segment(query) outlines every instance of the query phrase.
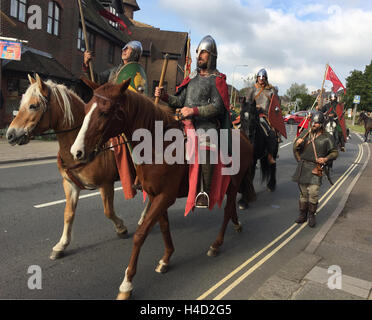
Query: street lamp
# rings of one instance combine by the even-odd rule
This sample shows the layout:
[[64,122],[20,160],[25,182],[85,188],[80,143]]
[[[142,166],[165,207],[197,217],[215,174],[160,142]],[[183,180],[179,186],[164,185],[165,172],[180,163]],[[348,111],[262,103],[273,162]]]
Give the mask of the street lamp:
[[231,91],[230,102],[230,106],[232,103],[233,97],[234,83],[234,79],[235,71],[237,67],[248,67],[248,65],[235,65],[233,68],[232,83]]

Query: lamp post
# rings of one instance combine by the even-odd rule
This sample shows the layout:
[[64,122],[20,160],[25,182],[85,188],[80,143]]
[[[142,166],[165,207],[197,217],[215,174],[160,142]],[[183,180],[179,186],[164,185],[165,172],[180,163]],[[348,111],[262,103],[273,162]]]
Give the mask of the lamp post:
[[233,97],[234,83],[234,79],[235,71],[237,67],[248,67],[248,65],[235,65],[233,68],[232,83],[231,91],[230,100],[230,106],[232,103]]

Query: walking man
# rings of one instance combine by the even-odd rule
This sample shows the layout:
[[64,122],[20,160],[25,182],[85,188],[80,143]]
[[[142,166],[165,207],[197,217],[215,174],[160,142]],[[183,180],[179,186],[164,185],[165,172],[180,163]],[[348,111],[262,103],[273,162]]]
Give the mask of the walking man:
[[312,115],[309,130],[304,130],[296,139],[293,145],[293,149],[298,165],[292,180],[298,183],[300,191],[299,208],[300,214],[295,223],[305,223],[308,219],[308,224],[312,229],[316,224],[316,220],[315,216],[317,209],[319,197],[319,189],[322,183],[322,169],[328,162],[337,158],[338,152],[333,137],[324,130],[325,119],[322,112],[318,111]]

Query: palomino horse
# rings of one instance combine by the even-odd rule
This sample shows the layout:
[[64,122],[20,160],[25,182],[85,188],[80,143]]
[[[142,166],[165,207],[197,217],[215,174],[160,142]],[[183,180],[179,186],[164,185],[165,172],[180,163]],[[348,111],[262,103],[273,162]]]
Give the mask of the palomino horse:
[[59,241],[53,248],[50,258],[54,260],[62,256],[71,239],[72,226],[81,187],[89,189],[99,189],[102,198],[105,214],[114,224],[117,234],[122,237],[128,233],[122,219],[116,216],[113,205],[114,193],[114,182],[118,180],[119,176],[113,152],[105,152],[96,157],[92,162],[80,166],[72,157],[70,153],[70,148],[76,137],[83,121],[85,104],[78,96],[63,85],[54,83],[50,80],[43,82],[37,74],[35,80],[29,75],[30,85],[22,99],[18,114],[11,124],[7,132],[7,139],[10,144],[28,144],[31,136],[40,134],[51,128],[56,132],[60,148],[59,153],[58,169],[63,179],[63,186],[66,197],[66,203],[64,213],[64,226],[62,235]]
[[364,122],[365,133],[364,134],[365,138],[365,142],[367,142],[368,138],[368,134],[371,133],[372,133],[372,119],[368,117],[368,115],[363,112],[361,112],[359,116],[359,123]]
[[[249,103],[244,101],[242,105],[240,118],[241,124],[241,129],[251,141],[253,145],[254,151],[254,167],[255,169],[258,160],[260,160],[261,177],[261,181],[267,183],[267,189],[270,191],[274,191],[276,188],[276,164],[270,165],[267,158],[267,147],[266,143],[265,134],[260,124],[259,115],[255,103]],[[274,151],[273,157],[276,158],[278,153],[279,148],[279,144],[277,142]],[[239,204],[241,207],[245,207],[245,203],[240,201]],[[255,175],[255,170],[253,170],[252,175],[252,181]]]
[[[86,107],[87,114],[77,139],[71,149],[74,158],[83,161],[89,158],[99,150],[101,145],[111,137],[123,132],[128,138],[133,136],[137,129],[145,128],[151,133],[151,137],[154,137],[156,121],[162,121],[164,128],[170,129],[175,128],[180,128],[180,122],[174,119],[173,115],[156,105],[148,98],[127,89],[130,80],[118,85],[106,84],[95,90],[93,97]],[[173,164],[137,164],[137,174],[144,190],[149,194],[151,205],[143,222],[136,231],[133,238],[133,247],[129,264],[126,270],[124,280],[120,287],[119,299],[128,299],[133,288],[132,281],[136,272],[138,259],[141,247],[153,226],[158,222],[165,242],[165,251],[155,271],[160,272],[166,272],[170,258],[174,251],[169,225],[167,209],[175,202],[177,197],[186,197],[188,193],[188,183],[189,165],[185,162]],[[247,138],[240,134],[240,169],[237,175],[232,176],[226,193],[227,199],[222,226],[216,239],[209,249],[208,256],[215,256],[223,242],[226,228],[230,218],[239,232],[241,227],[237,217],[236,206],[236,196],[243,182],[245,186],[245,190],[250,189],[250,200],[254,200],[255,194],[250,178],[250,172],[253,161],[253,151],[252,146]],[[151,142],[150,149],[154,158],[155,152],[154,141]],[[172,142],[164,141],[163,152]],[[139,145],[139,141],[132,141],[134,148]],[[183,139],[179,146],[184,147]]]

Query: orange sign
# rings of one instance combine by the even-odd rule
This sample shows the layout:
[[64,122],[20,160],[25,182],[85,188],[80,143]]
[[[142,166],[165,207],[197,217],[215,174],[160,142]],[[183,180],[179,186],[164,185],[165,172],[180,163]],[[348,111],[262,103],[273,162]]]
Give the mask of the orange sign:
[[0,40],[0,57],[1,59],[14,60],[21,60],[21,51],[22,47],[21,43],[12,41],[8,41]]

